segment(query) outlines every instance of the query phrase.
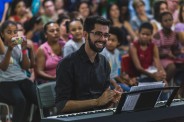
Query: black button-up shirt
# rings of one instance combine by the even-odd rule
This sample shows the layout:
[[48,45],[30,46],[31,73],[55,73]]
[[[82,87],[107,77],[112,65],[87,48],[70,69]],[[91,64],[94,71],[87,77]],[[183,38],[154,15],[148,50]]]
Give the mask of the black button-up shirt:
[[108,62],[105,58],[105,57],[100,54],[97,54],[94,63],[92,63],[86,53],[83,45],[79,50],[66,57],[59,62],[56,73],[56,89],[55,87],[56,93],[56,106],[58,110],[62,110],[68,100],[81,100],[94,99],[100,97],[102,94],[110,84],[110,67]]

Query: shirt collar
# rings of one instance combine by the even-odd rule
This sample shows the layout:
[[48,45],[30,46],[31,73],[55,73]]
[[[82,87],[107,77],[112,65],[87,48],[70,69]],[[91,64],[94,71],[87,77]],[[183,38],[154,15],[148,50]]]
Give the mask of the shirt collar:
[[[83,62],[87,62],[87,61],[91,62],[85,50],[85,44],[83,44],[79,50],[79,54],[81,59],[82,59]],[[95,62],[93,63],[99,62],[100,56],[99,58],[99,54],[98,52],[95,58]]]

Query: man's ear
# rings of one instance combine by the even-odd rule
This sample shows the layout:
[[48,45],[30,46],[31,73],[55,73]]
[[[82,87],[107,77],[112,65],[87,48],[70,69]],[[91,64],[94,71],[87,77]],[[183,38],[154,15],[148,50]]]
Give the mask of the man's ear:
[[83,35],[86,41],[87,38],[88,40],[88,36],[89,36],[87,32],[85,31],[83,31]]

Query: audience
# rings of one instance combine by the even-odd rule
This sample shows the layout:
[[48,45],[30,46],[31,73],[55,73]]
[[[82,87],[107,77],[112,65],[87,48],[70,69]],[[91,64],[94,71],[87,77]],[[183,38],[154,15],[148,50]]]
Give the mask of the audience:
[[84,22],[85,20],[90,14],[90,7],[88,2],[86,1],[82,1],[78,3],[77,10],[81,16],[83,18],[81,18]]
[[60,27],[60,41],[63,41],[61,42],[66,43],[69,39],[70,38],[68,32],[67,34],[66,26],[66,22],[69,21],[70,21],[70,20],[69,16],[65,15],[61,15],[57,21],[57,22]]
[[68,21],[66,22],[67,26],[67,32],[71,34],[72,35],[72,39],[68,40],[68,41],[65,45],[63,51],[63,56],[65,57],[70,54],[78,50],[82,45],[82,43],[83,45],[85,41],[83,37],[83,21],[80,19],[74,19],[70,21]]
[[12,41],[12,38],[18,36],[17,33],[17,24],[14,22],[10,21],[6,21],[2,24],[1,29],[1,37],[4,43],[5,47],[5,53],[0,55],[0,84],[0,102],[4,102],[13,106],[13,119],[12,117],[13,122],[24,122],[26,121],[24,117],[25,113],[30,110],[26,110],[27,103],[31,102],[37,105],[36,89],[34,84],[29,80],[24,71],[25,70],[27,70],[30,66],[30,62],[28,57],[26,47],[27,49],[27,41],[25,40],[24,39],[21,45],[21,50],[19,46],[18,48],[18,44],[16,41]]
[[[27,39],[27,47],[28,55],[30,62],[30,67],[27,71],[26,69],[26,73],[29,78],[29,81],[30,79],[33,83],[35,79],[34,70],[35,69],[33,69],[35,64],[35,60],[34,47],[33,42],[31,40]],[[17,32],[18,30],[17,35],[20,37],[28,38],[24,35],[25,29],[22,27],[24,26],[20,23],[17,23],[17,30],[18,28]]]
[[[133,30],[129,22],[124,20],[125,19],[121,17],[121,15],[118,5],[114,3],[115,4],[110,4],[107,10],[107,18],[111,20],[112,24],[112,26],[118,27],[122,29],[123,32],[126,37],[125,39],[127,40],[123,40],[125,45],[128,46],[129,42],[130,40],[130,42],[136,38],[137,38],[136,35]],[[127,50],[126,48],[125,50]]]
[[176,24],[178,21],[178,15],[179,11],[178,8],[179,4],[179,0],[166,0],[166,1],[168,4],[169,11],[172,13],[173,19],[173,24]]
[[44,25],[49,22],[52,21],[57,21],[58,17],[58,15],[55,9],[54,3],[53,0],[44,0],[42,4],[43,4],[44,12],[44,13],[45,14],[41,15],[42,21]]
[[119,86],[121,86],[122,90],[126,91],[130,91],[130,87],[127,85],[134,85],[137,83],[132,81],[134,80],[128,79],[125,77],[122,76],[125,75],[121,73],[121,66],[120,53],[118,49],[117,48],[120,43],[120,40],[122,40],[124,35],[122,35],[121,29],[117,27],[111,27],[109,32],[111,36],[109,38],[106,44],[106,46],[103,50],[101,54],[104,55],[109,62],[111,69],[110,77],[110,81],[112,86],[112,88],[119,89],[120,89]]
[[140,26],[139,31],[139,39],[131,44],[130,49],[130,55],[134,65],[138,72],[139,72],[140,76],[139,82],[148,82],[161,81],[165,81],[166,75],[166,74],[160,62],[159,54],[157,46],[153,43],[152,42],[153,27],[152,26],[150,23],[144,23]]
[[55,0],[54,5],[55,3],[55,8],[58,15],[67,13],[64,7],[65,5],[65,0]]
[[174,60],[176,58],[176,54],[178,51],[179,50],[178,45],[178,40],[177,35],[171,28],[173,24],[173,17],[171,13],[169,12],[164,12],[160,14],[160,22],[161,24],[163,29],[157,32],[154,36],[153,42],[158,46],[159,51],[159,55],[161,63],[165,70],[167,75],[166,80],[166,81],[170,83],[172,78],[173,78],[175,74],[176,68]]
[[154,29],[153,34],[157,33],[156,32],[161,30],[162,28],[161,23],[160,25],[159,19],[160,13],[162,13],[168,11],[168,6],[166,1],[163,1],[159,0],[161,1],[156,1],[154,4],[153,8],[154,12],[153,10],[154,14],[154,19],[152,20],[151,21],[152,24]]
[[26,8],[25,3],[23,0],[14,0],[12,4],[11,15],[9,19],[9,20],[22,23],[23,24],[27,21],[31,19],[32,15],[31,10],[30,12],[29,8]]
[[[135,72],[140,73],[140,82],[149,79],[149,81],[157,81],[161,79],[169,83],[173,79],[177,85],[183,84],[183,77],[184,37],[184,25],[183,27],[184,9],[183,4],[178,4],[183,0],[90,0],[20,0],[0,0],[0,24],[1,30],[1,35],[5,35],[6,39],[2,37],[0,40],[0,80],[6,87],[2,90],[9,87],[9,84],[18,84],[18,88],[23,95],[17,94],[21,99],[26,100],[26,103],[32,103],[36,99],[29,100],[27,92],[21,88],[23,83],[17,80],[26,80],[25,85],[30,79],[33,83],[36,80],[39,84],[51,81],[56,81],[56,68],[60,60],[63,60],[63,57],[70,57],[75,52],[79,51],[82,46],[85,42],[94,49],[94,46],[91,42],[91,40],[96,40],[92,37],[100,36],[100,33],[92,32],[88,32],[88,37],[85,36],[86,31],[83,30],[83,23],[89,15],[99,15],[111,20],[111,24],[112,28],[117,28],[109,31],[111,33],[111,37],[107,39],[105,35],[101,35],[100,41],[104,39],[108,42],[103,52],[110,63],[111,70],[110,74],[111,84],[116,90],[123,91],[129,91],[130,87],[137,83],[134,79],[130,79],[128,75],[124,73],[123,67],[120,67],[119,63],[123,64],[123,61],[117,58],[123,56],[129,52],[129,58],[131,57],[136,68]],[[21,44],[6,43],[12,39],[10,37],[19,36],[27,36],[27,41],[26,48],[22,50]],[[13,113],[13,121],[15,118],[21,119],[23,111],[28,110],[28,109],[24,107],[25,102],[23,100],[23,108],[20,108],[20,114],[16,113]],[[6,102],[1,96],[5,92],[1,90],[4,85],[0,86],[0,99],[9,104],[14,105],[8,98]],[[141,24],[150,22],[153,26],[153,31],[147,26],[145,27]],[[96,47],[101,47],[103,45],[98,39],[99,43],[95,43]],[[120,88],[119,83],[123,83],[128,89],[124,88]],[[146,55],[145,61],[140,55]],[[17,108],[13,111],[17,111],[18,108],[16,104],[13,108]],[[11,27],[7,24],[5,27],[4,23],[10,23]],[[149,72],[149,69],[154,70],[154,72]],[[34,54],[37,50],[36,57],[35,59]],[[10,80],[8,79],[11,76],[14,78]],[[112,30],[116,30],[118,32],[113,32]],[[15,67],[18,68],[15,73]],[[3,22],[10,19],[11,21]],[[7,32],[7,34],[5,30],[11,30]],[[120,39],[118,35],[123,37]],[[34,85],[30,82],[30,86]],[[111,80],[116,79],[117,81]],[[8,33],[10,33],[8,38]]]
[[46,40],[46,42],[39,47],[37,52],[36,55],[36,75],[36,82],[38,82],[38,84],[44,83],[57,80],[56,79],[56,68],[58,63],[62,58],[63,52],[60,50],[63,48],[64,44],[59,42],[60,36],[60,30],[59,25],[55,22],[48,22],[44,27],[44,32]]
[[134,0],[132,4],[133,7],[136,13],[136,15],[132,18],[130,22],[134,31],[135,31],[137,35],[139,27],[142,23],[146,22],[148,22],[152,19],[152,15],[151,17],[150,15],[146,13],[145,8],[145,4],[143,0]]

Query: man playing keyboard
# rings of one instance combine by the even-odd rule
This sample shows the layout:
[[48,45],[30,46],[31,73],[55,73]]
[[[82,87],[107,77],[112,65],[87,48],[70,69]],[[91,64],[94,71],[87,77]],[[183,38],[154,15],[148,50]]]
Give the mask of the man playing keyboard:
[[69,55],[60,61],[57,68],[56,75],[56,105],[58,113],[68,113],[99,109],[103,108],[107,108],[111,106],[115,103],[117,103],[120,97],[120,93],[116,90],[112,90],[109,88],[110,84],[110,67],[108,62],[105,57],[98,53],[103,50],[109,37],[110,37],[109,30],[110,21],[99,16],[91,16],[86,19],[84,25],[84,31],[83,35],[84,35],[86,41],[84,45],[77,51]]

